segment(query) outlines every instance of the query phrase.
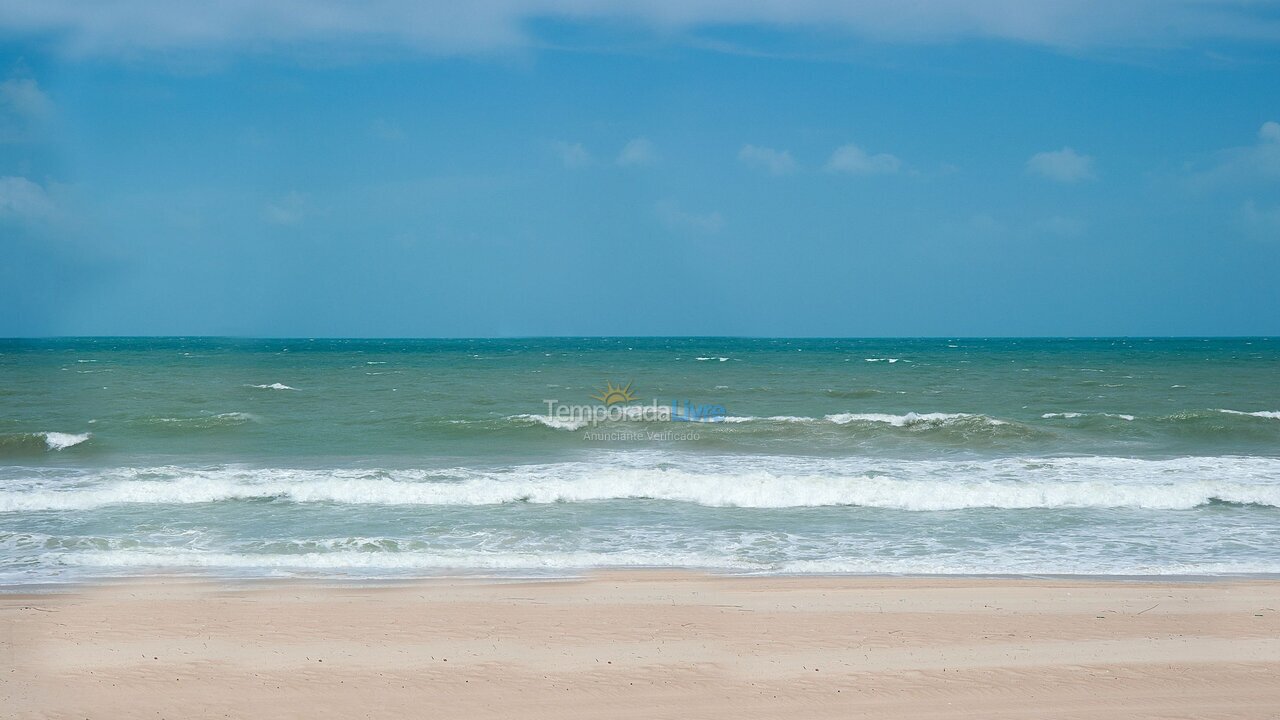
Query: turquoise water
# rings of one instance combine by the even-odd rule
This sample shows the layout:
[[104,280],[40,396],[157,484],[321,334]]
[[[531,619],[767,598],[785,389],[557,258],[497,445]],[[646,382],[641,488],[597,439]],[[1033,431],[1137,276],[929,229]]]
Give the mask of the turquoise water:
[[[427,573],[561,573],[615,566],[699,567],[744,572],[1200,574],[1280,572],[1280,343],[1278,339],[810,340],[724,339],[336,340],[108,339],[0,340],[0,582],[57,581],[162,570],[244,575],[310,574],[379,577]],[[632,388],[629,417],[594,423],[556,405],[600,406],[595,396],[610,384]],[[637,418],[641,406],[669,407],[717,407],[716,423]]]

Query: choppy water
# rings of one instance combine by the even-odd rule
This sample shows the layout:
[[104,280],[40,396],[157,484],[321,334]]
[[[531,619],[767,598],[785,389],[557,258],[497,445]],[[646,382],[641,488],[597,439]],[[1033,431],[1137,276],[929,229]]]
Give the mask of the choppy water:
[[[361,340],[89,339],[0,341],[0,582],[42,582],[157,570],[251,574],[391,575],[452,572],[555,573],[605,566],[679,566],[750,572],[1199,574],[1280,572],[1280,339],[950,340],[557,339],[448,341]],[[721,407],[720,422],[605,421],[548,415],[547,400],[586,406],[609,384],[630,385],[638,405]]]

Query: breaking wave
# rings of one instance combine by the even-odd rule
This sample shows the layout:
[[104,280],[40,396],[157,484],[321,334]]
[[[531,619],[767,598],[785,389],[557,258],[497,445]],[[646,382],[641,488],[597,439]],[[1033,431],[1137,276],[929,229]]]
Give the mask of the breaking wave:
[[52,451],[61,451],[75,446],[87,441],[92,437],[92,433],[36,432],[29,433],[14,433],[0,435],[0,457],[8,456],[34,455]]
[[1041,414],[1041,419],[1072,419],[1092,417],[1097,417],[1114,418],[1132,422],[1137,418],[1133,415],[1120,413],[1109,413],[1105,412],[1099,413],[1069,412],[1052,412]]
[[79,434],[56,432],[45,432],[39,434],[43,435],[48,449],[58,451],[80,444],[90,439],[92,433],[83,433]]
[[1063,458],[1007,458],[965,461],[923,460],[803,460],[792,458],[726,458],[628,467],[587,461],[520,466],[490,471],[462,468],[438,470],[329,470],[167,467],[117,470],[53,481],[25,481],[23,490],[0,492],[0,512],[79,510],[115,504],[185,504],[253,500],[305,503],[472,506],[514,503],[580,503],[629,500],[669,501],[712,507],[771,508],[850,506],[921,512],[978,509],[1131,508],[1179,511],[1215,503],[1280,507],[1280,458],[1198,457],[1158,460],[1099,457]]

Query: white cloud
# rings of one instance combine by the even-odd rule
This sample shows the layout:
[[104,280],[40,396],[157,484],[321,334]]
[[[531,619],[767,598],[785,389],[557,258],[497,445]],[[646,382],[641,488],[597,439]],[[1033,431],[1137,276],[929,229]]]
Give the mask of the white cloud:
[[789,174],[798,169],[799,165],[788,151],[746,144],[742,147],[738,154],[739,160],[748,166],[765,169],[770,173],[776,175]]
[[652,164],[656,159],[656,152],[652,143],[644,137],[631,139],[623,146],[616,159],[616,163],[621,166],[642,166]]
[[39,86],[36,80],[28,78],[12,78],[0,83],[0,105],[10,112],[25,119],[33,121],[43,120],[52,114],[54,105],[52,101]]
[[241,0],[213,3],[202,0],[103,0],[89,5],[80,0],[0,0],[0,30],[5,36],[53,41],[61,52],[72,55],[130,55],[191,50],[234,49],[260,51],[308,44],[334,46],[399,46],[430,53],[482,53],[534,46],[533,28],[539,21],[632,23],[671,36],[707,28],[730,26],[839,32],[853,37],[884,41],[947,42],[968,38],[990,38],[1068,48],[1091,45],[1144,47],[1177,45],[1196,40],[1231,39],[1274,41],[1280,38],[1280,22],[1269,3],[1220,0],[1131,0],[1122,3],[1099,0],[934,0],[930,2],[805,0],[653,0],[641,4],[630,0],[504,0],[498,3],[407,0],[331,0],[264,2]]
[[1280,178],[1280,123],[1269,121],[1262,124],[1257,133],[1257,142],[1251,145],[1226,149],[1216,153],[1211,163],[1192,170],[1192,181],[1195,185],[1207,186],[1229,182]]
[[1074,183],[1095,178],[1093,157],[1080,154],[1068,146],[1060,150],[1035,153],[1026,163],[1028,171],[1054,181],[1065,183]]
[[307,197],[293,190],[277,200],[267,203],[263,210],[264,219],[271,224],[287,226],[300,224],[306,216],[308,211]]
[[725,221],[719,212],[715,211],[703,213],[688,212],[682,209],[676,201],[667,199],[657,203],[656,210],[658,217],[668,229],[680,231],[693,231],[709,234],[717,233],[724,227]]
[[42,135],[54,113],[55,107],[53,102],[40,87],[37,81],[24,75],[25,68],[20,62],[15,70],[16,75],[0,83],[0,143],[24,143],[34,141]]
[[552,149],[563,165],[568,168],[580,168],[591,164],[592,158],[590,154],[581,143],[570,143],[562,141],[557,141],[552,144]]
[[828,171],[867,176],[898,173],[902,168],[902,162],[896,156],[887,153],[869,154],[860,147],[854,144],[846,144],[836,149],[831,156],[826,165]]
[[38,184],[24,177],[14,176],[0,177],[0,219],[14,219],[22,221],[36,220],[51,217],[56,206],[47,191]]

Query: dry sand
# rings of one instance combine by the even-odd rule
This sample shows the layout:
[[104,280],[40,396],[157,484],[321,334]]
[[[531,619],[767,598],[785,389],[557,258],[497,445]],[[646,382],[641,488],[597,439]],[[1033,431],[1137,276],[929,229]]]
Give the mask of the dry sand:
[[1268,580],[1188,582],[1010,579],[804,578],[731,578],[637,571],[568,581],[508,582],[439,580],[373,587],[291,582],[244,585],[176,580],[142,580],[56,593],[0,595],[0,716],[20,718],[797,718],[1276,718],[1280,713],[1280,582]]

